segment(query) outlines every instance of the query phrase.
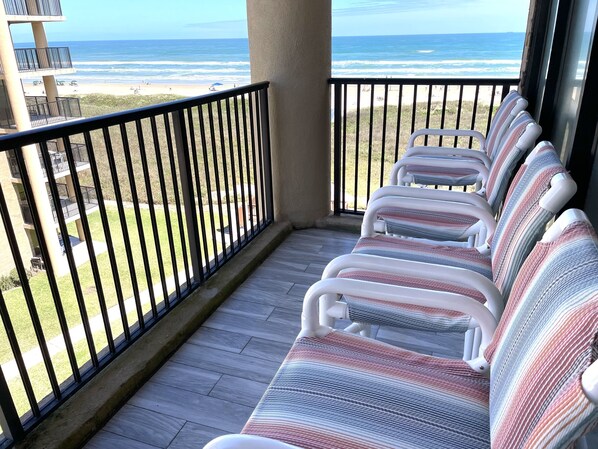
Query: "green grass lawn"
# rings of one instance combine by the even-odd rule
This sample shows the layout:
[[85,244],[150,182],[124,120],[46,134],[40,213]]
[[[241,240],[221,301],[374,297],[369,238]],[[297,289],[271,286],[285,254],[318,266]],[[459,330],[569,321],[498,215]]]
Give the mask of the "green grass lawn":
[[[21,351],[26,352],[38,346],[28,310],[20,287],[3,293]],[[35,301],[35,306],[47,341],[61,334],[56,309],[45,273],[41,272],[30,279],[30,285]],[[156,221],[165,277],[173,276],[174,272],[168,241],[170,235],[173,240],[178,273],[184,269],[182,248],[176,211],[170,209],[171,229],[167,227],[163,206],[156,205]],[[123,234],[116,206],[107,206],[107,213],[117,264],[117,268],[124,299],[133,297],[133,290]],[[148,286],[134,210],[127,206],[125,213],[135,274],[140,291],[146,290]],[[90,262],[86,262],[77,268],[88,318],[100,314],[98,287],[95,283]],[[70,329],[82,322],[71,276],[67,275],[57,278],[61,303]],[[143,231],[146,241],[152,285],[161,282],[157,259],[157,250],[150,219],[150,211],[146,208],[141,208]],[[113,273],[108,254],[104,252],[96,257],[106,304],[108,308],[118,304]],[[28,369],[38,400],[50,393],[50,387],[43,362]],[[66,352],[62,351],[52,357],[59,383],[66,380],[72,375]],[[14,398],[20,412],[26,412],[29,408],[20,378],[9,382]],[[88,216],[91,232],[96,243],[105,241],[100,214],[97,210]],[[74,344],[77,361],[80,368],[91,359],[85,339]],[[5,363],[14,358],[3,329],[0,335],[0,363]],[[93,333],[95,349],[98,353],[107,347],[106,333],[102,330]],[[121,318],[111,321],[110,326],[114,338],[123,333]],[[133,310],[127,314],[129,327],[136,324],[138,314]],[[215,255],[211,241],[208,245],[210,260]],[[142,308],[145,314],[150,310],[150,303],[145,303]],[[76,234],[75,224],[69,224],[71,234]],[[208,219],[206,235],[212,235]],[[159,293],[156,297],[157,304],[164,299]],[[222,251],[221,243],[217,242],[217,250]],[[215,227],[221,226],[215,216]]]

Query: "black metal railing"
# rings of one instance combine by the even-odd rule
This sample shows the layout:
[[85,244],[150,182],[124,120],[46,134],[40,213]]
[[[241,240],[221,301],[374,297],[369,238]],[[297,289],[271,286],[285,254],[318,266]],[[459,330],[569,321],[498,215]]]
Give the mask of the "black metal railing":
[[43,16],[62,16],[62,13],[60,0],[3,0],[5,9],[7,15],[20,15]]
[[[12,258],[23,288],[0,293],[0,316],[6,332],[0,332],[0,362],[9,368],[0,370],[0,419],[6,441],[20,441],[28,431],[188,295],[193,292],[270,224],[273,218],[267,82],[195,98],[23,132],[0,138],[0,152],[14,150],[22,179],[23,195],[31,213],[32,229],[30,239],[39,250],[36,266],[45,266],[45,271],[27,280],[27,271],[31,250],[20,250],[22,230],[13,228],[13,187],[0,186],[0,216],[10,250],[6,256]],[[65,149],[79,219],[79,223],[67,223],[68,215],[64,211],[59,187],[50,167],[49,141],[58,141]],[[34,192],[27,168],[33,144],[39,145],[47,175],[47,184],[56,217],[40,216],[46,192]],[[89,170],[77,172],[71,142],[84,142],[89,156]],[[50,257],[57,231],[62,237],[80,233],[79,240],[64,237],[64,258]],[[87,215],[84,183],[94,189],[98,210]],[[56,231],[43,235],[43,220],[57,219]],[[73,242],[80,240],[90,261],[81,265],[76,258],[82,255]],[[60,263],[66,264],[68,275],[59,277]],[[35,351],[38,364],[32,367],[31,356],[24,355]]]
[[78,118],[82,116],[79,98],[67,97],[56,97],[56,101],[48,101],[47,97],[43,96],[26,96],[27,106],[31,121],[32,127],[42,126],[62,121]]
[[49,47],[47,48],[23,48],[15,49],[15,54],[19,72],[37,71],[51,69],[68,69],[73,67],[69,47]]
[[[475,79],[333,78],[330,79],[333,111],[333,186],[332,200],[335,214],[362,214],[372,192],[387,183],[392,165],[403,156],[411,132],[421,128],[445,128],[474,129],[486,134],[489,128],[494,111],[509,90],[517,87],[519,79]],[[474,142],[468,139],[453,139],[451,145],[471,148]],[[417,144],[443,144],[442,137],[438,140],[429,142],[427,137]]]
[[[63,151],[59,150],[57,142],[50,141],[48,144],[48,148],[50,153],[51,167],[55,176],[63,173],[69,173],[69,168],[67,158]],[[75,163],[76,167],[81,167],[89,164],[89,160],[86,148],[84,144],[76,143],[72,142],[70,150]],[[20,172],[15,152],[11,151],[8,154],[8,159],[11,175],[15,178],[20,178]],[[42,156],[40,153],[39,158],[44,176],[47,176]]]

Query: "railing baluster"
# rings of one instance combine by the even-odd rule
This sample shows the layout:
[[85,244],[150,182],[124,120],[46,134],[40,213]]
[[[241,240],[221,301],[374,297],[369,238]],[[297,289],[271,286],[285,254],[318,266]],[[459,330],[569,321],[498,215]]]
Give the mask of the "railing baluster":
[[205,263],[206,269],[200,268],[200,282],[204,281],[206,273],[209,273],[209,253],[206,236],[206,227],[203,207],[202,190],[202,185],[200,179],[200,172],[197,155],[197,149],[195,137],[194,121],[193,116],[193,111],[189,108],[187,115],[191,148],[191,160],[193,164],[193,172],[195,176],[195,180],[197,192],[198,208],[200,220],[198,232],[201,231],[201,235],[199,235],[198,245],[200,244],[200,240],[203,248],[203,255],[205,259]]
[[185,115],[183,109],[172,114],[173,125],[178,159],[179,173],[183,197],[183,204],[185,211],[185,216],[187,227],[187,234],[193,278],[194,283],[203,281],[203,272],[200,255],[201,249],[198,241],[199,233],[196,209],[189,154],[189,147],[187,133],[185,126]]
[[[177,262],[173,236],[171,231],[172,227],[169,203],[165,182],[165,177],[159,140],[156,119],[153,115],[150,119],[150,123],[156,159],[156,166],[158,171],[158,175],[166,225],[168,231],[167,234],[168,241],[174,280],[176,296],[180,298],[181,292],[178,271],[178,266]],[[165,298],[165,303],[167,307],[171,304],[168,297]]]
[[249,155],[249,143],[247,127],[247,107],[245,99],[245,95],[241,95],[241,104],[242,114],[243,132],[244,152],[246,172],[246,180],[248,188],[248,199],[249,207],[248,212],[251,231],[251,236],[255,235],[255,227],[253,210],[254,202],[254,192],[252,192],[251,175],[251,159]]
[[[216,143],[215,129],[213,112],[211,103],[208,106],[208,114],[212,155],[212,159],[214,170],[215,183],[219,218],[219,225],[221,229],[220,234],[223,254],[223,258],[226,259],[226,243],[225,236],[223,231],[224,221],[221,195],[220,188],[220,179],[218,167],[218,157]],[[218,261],[218,255],[215,260]],[[216,263],[218,267],[218,262],[216,262]],[[216,252],[218,254],[217,249]]]
[[262,164],[263,170],[263,182],[262,182],[265,199],[266,213],[264,227],[274,219],[274,206],[273,201],[272,178],[271,153],[270,140],[269,109],[268,94],[267,90],[263,89],[256,94],[259,96],[259,106],[261,122],[260,133],[260,154],[263,160]]
[[344,83],[343,88],[343,132],[342,130],[343,137],[342,160],[342,187],[341,191],[342,197],[342,209],[345,210],[346,208],[346,191],[347,185],[346,180],[347,164],[346,162],[347,156],[347,97],[348,85]]
[[[237,251],[240,250],[240,240],[241,230],[240,232],[238,197],[236,175],[235,156],[232,132],[232,127],[230,103],[230,98],[225,100],[226,104],[227,125],[229,144],[229,155],[231,166],[230,173],[231,171],[231,179],[233,191],[233,200],[235,209],[233,213],[236,230]],[[235,239],[232,239],[231,244],[231,249],[235,252],[234,245],[235,247]],[[233,224],[229,224],[230,235],[232,236]],[[227,185],[228,183],[228,177],[227,179]]]
[[355,144],[355,161],[354,184],[354,200],[353,211],[357,213],[358,194],[359,172],[359,137],[360,121],[361,99],[361,84],[357,84],[357,99],[356,122],[356,128],[355,135],[356,133]]
[[342,85],[335,83],[333,92],[334,100],[334,121],[333,136],[333,159],[334,163],[333,180],[334,187],[333,196],[333,210],[335,215],[340,214],[341,169],[344,164],[341,167],[341,128],[340,124],[341,118],[341,91]]
[[[477,110],[478,104],[479,92],[480,86],[476,84],[473,106],[471,125],[470,129],[474,130],[475,128]],[[469,137],[469,143],[468,148],[472,148],[473,142],[473,137]]]
[[[430,126],[431,105],[432,101],[432,94],[433,86],[432,84],[428,84],[428,93],[427,106],[425,124],[425,128],[429,128]],[[424,146],[428,145],[428,135],[426,134],[424,138]]]
[[396,130],[395,143],[395,147],[394,162],[398,161],[398,156],[400,141],[401,122],[402,108],[403,85],[401,84],[399,87],[398,102],[397,119]]
[[[243,228],[243,237],[245,241],[247,238],[247,213],[244,178],[243,162],[243,155],[241,139],[240,116],[239,118],[238,104],[239,100],[237,96],[233,96],[235,121],[237,152],[237,156],[239,163],[239,178],[241,189],[241,197]],[[242,243],[239,240],[239,245]],[[238,238],[241,238],[240,234]]]
[[179,192],[178,179],[175,162],[172,135],[169,116],[165,113],[163,117],[165,129],[168,154],[170,168],[170,172],[173,187],[179,232],[180,241],[187,288],[188,290],[191,286],[189,271],[190,273],[187,255],[187,250],[185,234],[183,223],[183,214],[181,208],[180,196]]
[[251,142],[252,153],[253,179],[255,194],[256,224],[259,231],[261,228],[261,212],[264,205],[262,201],[260,201],[260,185],[259,187],[260,178],[258,175],[256,141],[256,127],[254,117],[254,105],[253,96],[250,92],[248,98],[249,118]]
[[370,197],[371,185],[371,169],[372,163],[373,141],[372,143],[373,135],[374,113],[375,85],[371,84],[370,87],[371,92],[370,99],[369,133],[368,144],[368,161],[366,183],[366,202],[368,202]]
[[[206,137],[204,116],[202,105],[199,108],[199,116],[200,134],[202,150],[204,172],[207,192],[207,196],[211,231],[213,251],[214,251],[214,261],[215,267],[218,266],[219,256],[217,245],[216,230],[214,215],[214,209],[211,186],[211,179],[209,167],[209,162],[207,142]],[[209,260],[206,268],[209,274],[211,269]]]
[[[226,201],[226,214],[228,221],[228,226],[229,230],[232,230],[232,219],[231,206],[230,191],[228,175],[228,169],[226,159],[226,148],[224,126],[224,119],[223,117],[221,101],[217,101],[217,113],[220,137],[220,147],[222,159],[222,167]],[[221,222],[221,232],[224,236],[226,227]],[[226,258],[228,258],[227,253],[227,244],[223,249]],[[231,238],[230,247],[230,252],[233,253],[233,243]],[[232,236],[232,232],[228,234]]]
[[[443,94],[442,107],[441,116],[440,129],[444,129],[445,124],[446,112],[446,108],[448,92],[448,86],[446,83],[443,87]],[[439,146],[443,146],[443,136],[439,136]]]
[[382,131],[381,144],[382,142],[381,153],[381,163],[380,176],[379,187],[382,187],[384,183],[384,176],[385,156],[386,134],[387,123],[388,103],[388,94],[389,86],[384,84],[384,97],[383,112]]

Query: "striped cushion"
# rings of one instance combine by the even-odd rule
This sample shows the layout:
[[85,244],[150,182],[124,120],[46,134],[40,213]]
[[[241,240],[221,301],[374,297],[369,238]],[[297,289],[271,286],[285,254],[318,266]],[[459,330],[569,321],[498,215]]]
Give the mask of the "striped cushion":
[[510,125],[514,117],[512,113],[517,103],[522,98],[517,91],[510,91],[505,97],[493,117],[490,128],[486,137],[486,150],[488,155],[492,160],[494,151],[498,143]]
[[494,212],[496,213],[504,198],[509,182],[517,164],[528,148],[518,148],[516,145],[519,139],[524,133],[528,125],[535,122],[527,112],[523,112],[514,120],[500,142],[500,144],[493,158],[487,181],[485,185],[486,190],[485,194],[489,204]]
[[481,254],[474,248],[466,248],[427,244],[418,241],[383,235],[378,235],[371,237],[363,237],[359,239],[352,253],[371,254],[400,259],[432,263],[469,269],[492,279],[491,264],[490,256]]
[[548,142],[543,142],[538,149],[537,156],[530,162],[529,166],[523,165],[512,182],[501,217],[491,243],[493,280],[495,284],[505,297],[509,295],[512,285],[521,266],[535,244],[541,237],[549,220],[553,217],[552,213],[540,207],[539,203],[541,198],[550,188],[551,179],[558,173],[566,172],[553,146]]
[[491,363],[490,415],[492,447],[497,449],[538,448],[566,448],[598,420],[598,408],[586,398],[581,387],[581,374],[592,363],[598,329],[598,241],[592,229],[586,223],[577,223],[568,227],[557,240],[551,243],[539,243],[526,260],[513,287],[511,296],[492,343],[486,351],[486,357]]
[[[405,169],[413,179],[413,183],[426,185],[463,186],[474,185],[478,179],[478,172],[467,169],[455,169],[450,167],[450,160],[449,163],[446,168],[441,168],[411,165]],[[513,110],[516,106],[518,101],[522,98],[517,91],[510,91],[505,97],[493,117],[490,128],[486,137],[486,152],[492,161],[500,140],[514,119]]]
[[[421,330],[453,332],[464,332],[469,328],[470,317],[461,313],[447,310],[413,305],[398,304],[367,298],[345,296],[344,298],[348,306],[350,319],[354,322],[369,323]],[[337,277],[369,281],[374,282],[455,293],[471,297],[481,302],[485,301],[484,296],[474,289],[469,288],[461,283],[453,283],[438,281],[425,280],[404,276],[360,270],[345,270]]]
[[452,241],[465,240],[467,230],[477,223],[478,219],[465,215],[414,210],[398,208],[383,208],[378,213],[378,217],[385,221],[387,232],[394,234],[413,237],[426,238],[434,240]]
[[[446,157],[447,161],[446,167],[430,167],[423,165],[409,165],[405,166],[405,170],[412,178],[412,183],[426,185],[459,186],[467,186],[475,184],[478,181],[479,175],[478,171],[470,169],[450,167],[451,161],[449,157]],[[459,159],[465,159],[461,157]]]
[[488,380],[474,372],[462,360],[448,360],[417,354],[376,341],[341,332],[333,332],[327,336],[318,338],[302,338],[297,340],[242,432],[275,439],[304,448],[439,448],[480,449],[489,447],[489,435],[487,410]]

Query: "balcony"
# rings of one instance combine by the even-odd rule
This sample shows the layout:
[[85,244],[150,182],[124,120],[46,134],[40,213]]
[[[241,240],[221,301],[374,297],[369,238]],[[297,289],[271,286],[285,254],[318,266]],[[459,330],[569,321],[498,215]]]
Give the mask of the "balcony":
[[57,18],[62,19],[62,13],[60,0],[3,0],[7,16],[9,16],[9,20],[13,22],[21,21],[25,21],[24,17],[31,16],[35,17],[39,16],[58,19]]
[[51,74],[59,73],[61,74],[74,72],[69,47],[49,47],[47,48],[23,48],[15,49],[15,54],[19,72],[47,72]]
[[[67,159],[65,153],[60,151],[56,142],[48,142],[48,149],[50,157],[52,171],[55,177],[62,177],[70,172]],[[85,168],[89,166],[89,160],[86,148],[84,144],[76,143],[71,143],[71,151],[77,169]],[[14,152],[10,152],[8,156],[9,165],[12,176],[17,179],[21,178],[20,170]],[[39,154],[40,163],[44,177],[47,177],[47,173],[43,158],[41,154]]]
[[[68,190],[66,184],[56,184],[58,192],[58,204],[64,218],[65,222],[69,222],[80,217],[77,199],[74,195],[69,196]],[[98,202],[96,192],[94,187],[80,186],[80,191],[84,207],[87,213],[93,209],[98,208]],[[23,220],[26,225],[34,226],[34,218],[30,207],[27,201],[21,201],[21,208],[23,216]],[[49,195],[50,203],[54,221],[58,226],[59,220],[59,215],[57,212],[57,207],[52,195]]]
[[56,101],[48,101],[46,96],[28,96],[26,99],[32,126],[37,127],[69,120],[82,117],[79,99],[70,97],[57,97]]
[[[57,97],[56,101],[48,101],[47,97],[43,96],[25,96],[32,127],[38,127],[70,120],[82,117],[79,99],[71,97]],[[10,109],[5,107],[0,114],[0,128],[15,128],[15,122]]]

